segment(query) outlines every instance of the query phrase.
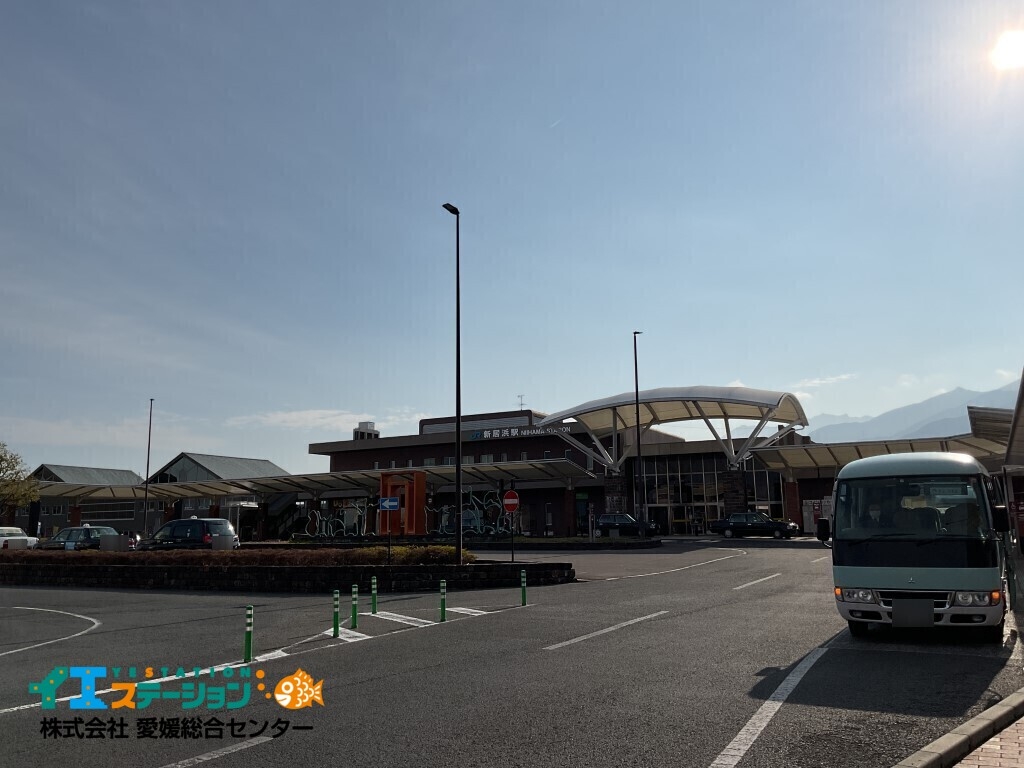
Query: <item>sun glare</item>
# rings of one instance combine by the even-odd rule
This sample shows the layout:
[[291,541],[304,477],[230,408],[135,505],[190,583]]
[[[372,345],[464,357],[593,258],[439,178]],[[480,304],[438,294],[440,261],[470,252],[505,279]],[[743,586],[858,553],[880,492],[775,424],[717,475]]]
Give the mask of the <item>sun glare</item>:
[[990,54],[991,63],[999,70],[1024,69],[1024,31],[1018,30],[1008,30],[1002,34]]

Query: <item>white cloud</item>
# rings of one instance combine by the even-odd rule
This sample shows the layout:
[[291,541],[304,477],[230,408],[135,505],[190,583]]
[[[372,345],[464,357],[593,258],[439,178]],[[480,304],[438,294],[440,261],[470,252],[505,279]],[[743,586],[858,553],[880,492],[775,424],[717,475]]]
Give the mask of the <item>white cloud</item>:
[[808,392],[802,391],[792,392],[796,396],[798,400],[809,400],[814,398],[814,395]]
[[821,377],[801,380],[794,385],[794,388],[811,387],[815,387],[829,385],[849,380],[855,378],[857,374],[849,373],[845,373],[839,375],[827,377]]
[[744,387],[746,386],[740,379],[736,379],[729,383],[725,386],[734,387]]
[[373,419],[367,414],[355,414],[347,411],[323,409],[292,411],[278,411],[233,417],[226,420],[225,425],[231,427],[240,427],[252,425],[287,429],[332,430],[352,429],[361,421],[369,421]]
[[1019,374],[1015,372],[1009,371],[1002,369],[996,369],[995,374],[1002,380],[1008,382],[1016,380],[1019,376]]
[[355,413],[343,410],[329,409],[313,409],[289,411],[277,411],[233,417],[226,420],[225,425],[229,427],[243,427],[253,425],[280,429],[341,432],[353,430],[360,422],[373,422],[378,430],[408,433],[418,431],[419,420],[431,416],[405,408],[390,409],[382,418],[366,413]]
[[919,378],[915,375],[911,374],[900,374],[897,378],[896,385],[901,388],[911,388],[917,386],[920,382]]
[[[0,431],[9,436],[10,441],[28,445],[63,447],[77,446],[115,448],[133,448],[146,446],[148,425],[147,419],[124,419],[113,423],[70,419],[50,420],[15,417],[0,417]],[[191,450],[204,449],[219,444],[219,440],[193,430],[183,424],[160,424],[154,421],[153,436],[165,444],[178,444],[184,446],[179,450]]]
[[[42,463],[129,468],[143,475],[146,462],[148,419],[124,419],[114,422],[66,419],[49,420],[30,418],[0,416],[0,438],[22,455],[33,468]],[[217,454],[226,448],[225,440],[212,429],[204,429],[202,425],[189,424],[172,415],[154,416],[151,451],[153,466],[158,466],[179,452],[188,451]]]

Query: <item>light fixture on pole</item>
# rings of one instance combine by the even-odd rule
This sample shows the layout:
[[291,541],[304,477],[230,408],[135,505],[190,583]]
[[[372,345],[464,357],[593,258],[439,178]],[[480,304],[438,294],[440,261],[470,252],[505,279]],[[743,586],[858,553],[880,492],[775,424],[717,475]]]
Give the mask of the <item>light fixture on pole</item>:
[[145,535],[149,535],[149,510],[148,501],[149,495],[148,491],[150,468],[151,436],[152,428],[152,412],[154,399],[150,397],[149,422],[147,438],[147,452],[145,482],[144,505],[144,531]]
[[455,369],[456,410],[455,419],[456,447],[455,468],[456,524],[456,545],[457,564],[461,566],[463,562],[462,545],[463,547],[462,512],[462,460],[461,437],[461,347],[460,302],[460,213],[458,208],[449,203],[444,203],[443,208],[456,217],[456,280],[455,284],[456,312],[456,346]]
[[640,405],[639,397],[637,343],[637,336],[642,334],[642,331],[633,331],[635,402],[636,436],[636,457],[637,464],[636,483],[637,493],[633,497],[639,501],[639,514],[638,514],[640,534],[643,538],[647,536],[645,488],[643,485],[643,473],[641,443]]

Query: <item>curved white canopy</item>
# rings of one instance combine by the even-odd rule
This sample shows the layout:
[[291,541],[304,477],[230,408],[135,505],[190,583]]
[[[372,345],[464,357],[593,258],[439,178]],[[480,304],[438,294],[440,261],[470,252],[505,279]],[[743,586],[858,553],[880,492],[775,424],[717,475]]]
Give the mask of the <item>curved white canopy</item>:
[[[697,419],[735,419],[759,421],[767,416],[767,421],[781,422],[805,427],[808,422],[803,409],[796,397],[790,393],[737,387],[690,386],[652,389],[639,392],[641,426]],[[548,426],[571,418],[586,425],[590,430],[599,435],[636,425],[636,392],[626,393],[593,401],[547,416],[538,426]]]
[[[607,466],[621,466],[623,459],[610,456],[600,445],[600,439],[621,431],[627,435],[637,427],[637,399],[639,399],[639,426],[643,432],[658,424],[701,419],[706,424],[734,467],[743,461],[767,422],[777,422],[787,425],[785,429],[767,438],[762,444],[775,441],[795,428],[808,425],[807,417],[797,398],[792,393],[736,387],[691,386],[662,388],[626,393],[589,402],[551,415],[540,421],[538,426],[550,426],[571,419],[583,425],[595,443],[596,453],[569,438],[562,436]],[[731,422],[736,420],[759,422],[740,449],[734,449],[732,443]],[[724,420],[726,433],[724,441],[712,424],[712,420]]]

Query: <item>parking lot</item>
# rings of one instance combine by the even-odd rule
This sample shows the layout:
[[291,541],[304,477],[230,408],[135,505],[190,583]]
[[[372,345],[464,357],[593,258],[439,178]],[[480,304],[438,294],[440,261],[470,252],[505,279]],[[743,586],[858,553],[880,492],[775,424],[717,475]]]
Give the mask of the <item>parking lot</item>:
[[[348,605],[343,605],[338,638],[333,636],[331,595],[292,596],[23,588],[0,589],[0,623],[11,629],[0,641],[0,653],[11,671],[0,683],[0,712],[15,764],[66,758],[86,767],[120,761],[142,766],[182,765],[198,756],[224,766],[252,762],[281,766],[343,753],[352,765],[450,765],[452,760],[489,765],[721,765],[726,756],[740,766],[892,765],[1022,685],[1015,626],[998,649],[971,637],[876,633],[864,641],[850,637],[832,602],[828,552],[811,539],[719,541],[673,540],[660,549],[621,552],[517,553],[517,558],[573,560],[580,583],[529,590],[525,608],[516,589],[450,593],[441,623],[439,594],[381,596],[376,617],[364,594],[354,630]],[[61,687],[55,709],[45,713],[27,687],[58,666],[104,666],[108,672],[97,697],[112,706],[115,669],[176,693],[198,681],[215,690],[225,685],[220,669],[242,663],[246,605],[254,606],[252,675],[246,700],[235,709],[211,709],[209,699],[187,711],[180,699],[150,701],[143,709],[107,709],[101,720],[125,718],[126,738],[45,737],[45,717],[64,722],[81,715],[69,707],[78,680]],[[244,721],[255,736],[140,736],[139,724],[192,718]],[[289,711],[266,697],[275,685],[300,669],[322,684],[323,703]]]

